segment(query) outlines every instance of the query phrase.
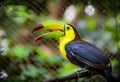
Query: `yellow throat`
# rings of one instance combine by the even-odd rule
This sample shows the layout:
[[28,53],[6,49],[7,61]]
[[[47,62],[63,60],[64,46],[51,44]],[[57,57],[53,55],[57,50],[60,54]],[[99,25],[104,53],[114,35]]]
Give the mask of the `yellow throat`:
[[73,28],[69,29],[71,30],[66,30],[65,33],[65,35],[61,37],[60,36],[60,41],[59,48],[62,56],[66,59],[67,59],[66,54],[65,48],[66,44],[67,44],[73,40],[74,40],[75,36],[75,34]]

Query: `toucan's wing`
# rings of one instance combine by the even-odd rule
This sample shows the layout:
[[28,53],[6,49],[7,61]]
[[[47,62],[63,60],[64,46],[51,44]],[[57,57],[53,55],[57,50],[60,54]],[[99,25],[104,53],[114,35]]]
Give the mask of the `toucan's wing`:
[[66,49],[68,59],[72,62],[75,63],[73,62],[79,63],[83,63],[87,65],[87,66],[94,67],[98,67],[96,68],[101,67],[107,67],[107,63],[108,65],[110,63],[109,59],[105,53],[100,49],[93,45],[87,42],[83,41],[74,41],[72,42],[67,44],[65,49]]

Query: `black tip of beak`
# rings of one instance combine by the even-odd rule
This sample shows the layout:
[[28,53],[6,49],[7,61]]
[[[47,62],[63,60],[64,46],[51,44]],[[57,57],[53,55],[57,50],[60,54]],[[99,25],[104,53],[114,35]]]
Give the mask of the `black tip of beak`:
[[33,34],[35,31],[43,28],[43,25],[42,24],[38,24],[32,31]]

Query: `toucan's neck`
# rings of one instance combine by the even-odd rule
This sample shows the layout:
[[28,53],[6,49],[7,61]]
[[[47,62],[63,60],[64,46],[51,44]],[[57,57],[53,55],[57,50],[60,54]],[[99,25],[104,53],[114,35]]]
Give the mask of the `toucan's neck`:
[[81,40],[81,39],[76,29],[74,28],[72,28],[74,29],[69,32],[65,32],[65,35],[61,37],[60,38],[60,44],[64,44],[65,45],[70,42],[72,41]]
[[66,57],[66,53],[65,48],[66,44],[67,44],[72,41],[81,40],[81,39],[77,31],[74,30],[74,31],[69,34],[66,33],[66,35],[61,37],[60,36],[59,48],[62,56],[66,58],[64,59],[68,59]]

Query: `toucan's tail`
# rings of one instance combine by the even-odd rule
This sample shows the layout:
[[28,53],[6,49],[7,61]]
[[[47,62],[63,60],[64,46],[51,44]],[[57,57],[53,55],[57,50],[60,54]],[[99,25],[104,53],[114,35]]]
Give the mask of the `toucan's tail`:
[[103,76],[104,77],[106,78],[107,82],[117,82],[113,76],[111,75],[110,71],[106,70],[105,69]]

